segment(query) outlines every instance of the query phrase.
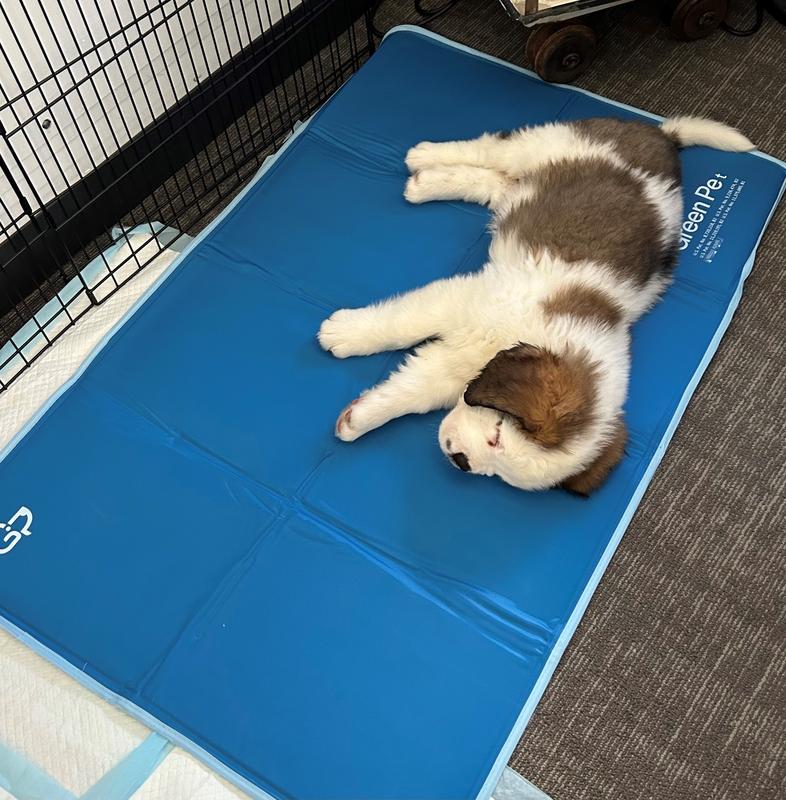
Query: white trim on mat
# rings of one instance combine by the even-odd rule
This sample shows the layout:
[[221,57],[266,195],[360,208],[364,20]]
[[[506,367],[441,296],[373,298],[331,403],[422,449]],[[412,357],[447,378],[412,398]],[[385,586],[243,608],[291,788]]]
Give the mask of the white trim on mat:
[[[752,267],[756,249],[783,192],[783,186],[780,195],[773,206],[757,241],[746,262],[740,282],[727,311],[706,353],[684,393],[680,404],[614,534],[545,665],[532,691],[478,795],[479,800],[488,800],[497,784],[512,752],[542,695],[596,588],[656,468],[698,382],[716,350],[740,299],[743,284]],[[203,761],[212,769],[250,795],[261,800],[276,800],[272,796],[247,780],[184,735],[171,728],[125,698],[111,691],[1,616],[0,626],[98,695],[140,720],[144,724]],[[210,225],[191,242],[159,278],[96,346],[73,377],[62,386],[9,443],[0,455],[0,464],[49,409],[80,377],[102,349],[174,272],[182,262],[230,213],[312,121],[313,117],[294,132],[278,152],[267,161],[252,180]],[[454,48],[520,73],[540,79],[531,72],[414,26],[400,26],[388,32],[387,36],[406,31],[434,39]],[[660,117],[575,87],[562,87],[568,91],[577,92],[637,113],[656,119]],[[786,168],[786,164],[766,154],[754,153],[759,157],[765,158]]]

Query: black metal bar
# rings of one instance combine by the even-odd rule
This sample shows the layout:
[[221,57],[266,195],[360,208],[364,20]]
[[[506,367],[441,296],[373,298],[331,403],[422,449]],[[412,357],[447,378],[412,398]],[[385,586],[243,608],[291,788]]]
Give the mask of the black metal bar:
[[[87,56],[93,54],[98,54],[101,48],[112,43],[112,39],[133,28],[138,27],[138,23],[166,5],[173,0],[164,0],[156,6],[135,18],[128,24],[120,27],[117,32],[98,42],[93,42],[91,48],[81,51],[79,56],[69,60],[65,60],[63,65],[53,70],[41,83],[42,85],[78,64],[84,61]],[[75,84],[58,97],[51,100],[50,105],[62,99],[75,90],[92,75],[100,74],[105,71],[106,64],[102,63],[93,70],[87,72],[84,78]],[[166,15],[151,27],[156,27],[164,23],[168,19],[177,15],[187,6],[193,3],[193,0],[188,0],[181,6],[176,6],[172,12]],[[16,96],[7,99],[8,104],[14,103],[23,98],[26,92],[21,90]],[[118,51],[113,49],[116,55],[121,55],[129,50],[135,43],[134,41],[125,48]]]
[[[130,225],[157,220],[194,232],[257,170],[264,157],[282,143],[297,120],[303,120],[371,54],[374,44],[369,27],[369,0],[202,0],[206,20],[197,15],[196,0],[143,0],[142,9],[117,0],[95,0],[73,4],[58,0],[44,7],[43,0],[19,0],[19,7],[0,2],[0,19],[6,23],[12,55],[0,45],[0,53],[7,66],[7,85],[0,85],[0,141],[6,145],[6,159],[0,152],[0,346],[25,323],[33,322],[23,342],[18,339],[0,365],[0,392],[13,383],[26,368],[93,304],[112,295],[159,254],[160,245],[138,254],[131,247],[122,264],[108,262],[103,255],[109,226],[123,219]],[[33,127],[54,110],[66,123],[55,149],[51,135],[34,142]],[[104,272],[88,288],[80,269],[93,257],[103,258]],[[79,280],[77,293],[67,301],[57,293],[68,280]],[[55,309],[44,318],[39,309],[56,297]],[[366,23],[366,38],[360,35],[358,25]],[[22,28],[14,28],[14,12]],[[122,99],[133,92],[133,103]]]

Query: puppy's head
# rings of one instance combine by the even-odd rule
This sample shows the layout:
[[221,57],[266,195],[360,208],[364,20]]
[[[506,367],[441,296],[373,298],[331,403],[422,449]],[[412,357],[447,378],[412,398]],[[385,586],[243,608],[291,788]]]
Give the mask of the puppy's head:
[[597,375],[595,365],[582,353],[555,354],[529,344],[520,344],[510,349],[500,351],[468,385],[462,399],[444,419],[439,431],[439,442],[444,453],[462,470],[484,475],[497,475],[510,484],[525,489],[540,489],[560,485],[579,494],[588,495],[601,485],[609,471],[622,457],[626,435],[624,424],[620,419],[602,421],[596,420]]

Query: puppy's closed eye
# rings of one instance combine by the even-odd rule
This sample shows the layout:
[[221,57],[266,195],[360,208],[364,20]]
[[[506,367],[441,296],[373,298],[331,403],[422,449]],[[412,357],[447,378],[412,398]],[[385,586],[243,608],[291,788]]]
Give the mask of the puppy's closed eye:
[[497,447],[500,445],[502,418],[500,418],[496,424],[496,429],[494,438],[487,440],[487,444],[492,447]]

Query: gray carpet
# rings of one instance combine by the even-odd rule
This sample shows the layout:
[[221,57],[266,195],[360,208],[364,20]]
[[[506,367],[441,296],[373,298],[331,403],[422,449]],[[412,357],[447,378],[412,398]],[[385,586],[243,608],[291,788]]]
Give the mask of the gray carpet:
[[[786,208],[781,207],[766,234],[736,317],[690,405],[667,454],[510,764],[557,800],[665,800],[771,800],[786,798],[786,363]],[[599,57],[577,85],[663,115],[700,114],[736,124],[766,152],[786,159],[786,28],[769,20],[758,35],[744,40],[721,33],[699,43],[676,43],[645,7],[628,6],[617,9],[601,42]],[[432,26],[435,31],[524,66],[524,33],[490,0],[465,0]],[[380,24],[414,18],[406,1],[390,0],[379,17]],[[744,2],[734,18],[745,23]]]

